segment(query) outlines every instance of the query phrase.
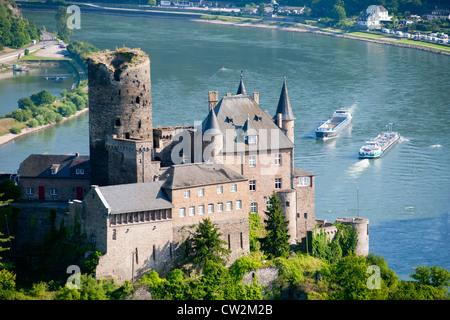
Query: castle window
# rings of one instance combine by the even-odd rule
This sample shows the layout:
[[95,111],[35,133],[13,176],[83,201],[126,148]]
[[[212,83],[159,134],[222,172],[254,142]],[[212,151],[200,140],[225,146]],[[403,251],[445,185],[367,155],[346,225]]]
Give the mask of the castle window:
[[288,207],[290,206],[290,202],[288,201],[286,201],[285,206]]
[[223,203],[220,202],[220,204],[219,202],[217,208],[218,212],[222,212],[223,210]]
[[184,198],[190,198],[190,192],[191,191],[188,190],[184,191]]
[[214,204],[208,204],[208,213],[213,213],[214,211]]
[[218,194],[222,194],[223,192],[223,186],[218,186],[217,188],[217,192]]
[[138,105],[140,102],[140,98],[138,95],[135,100],[135,101]]
[[79,175],[83,175],[84,173],[84,169],[76,169],[76,174]]
[[297,186],[302,187],[307,186],[311,186],[311,177],[297,177]]
[[204,213],[204,205],[199,205],[199,210],[198,211],[199,215],[203,215]]
[[236,192],[237,190],[237,185],[236,184],[232,184],[231,187],[231,192]]
[[249,156],[249,167],[256,167],[256,156]]
[[199,197],[203,197],[204,195],[204,188],[200,188],[198,191],[198,195]]
[[252,191],[256,191],[256,181],[254,180],[250,180],[249,183],[249,190]]
[[282,183],[281,178],[276,178],[275,181],[275,189],[281,189],[282,187]]
[[232,209],[232,203],[233,202],[229,201],[226,203],[226,207],[227,211],[231,211]]
[[128,218],[128,222],[131,223],[133,222],[133,213],[129,213],[127,214]]
[[186,211],[184,207],[182,208],[180,208],[180,217],[185,217],[185,215]]
[[304,213],[304,219],[307,219],[308,218],[308,214],[306,213]]
[[116,127],[120,127],[121,125],[120,117],[119,119],[118,117],[115,121],[115,125]]
[[236,210],[238,210],[242,209],[242,204],[241,200],[237,200],[236,203]]
[[189,209],[189,216],[194,216],[195,214],[195,207],[194,206],[190,206]]
[[281,154],[276,154],[275,157],[275,165],[277,166],[281,166]]
[[250,206],[251,209],[251,213],[257,213],[257,204],[256,202],[252,202]]
[[30,187],[27,187],[26,190],[26,194],[29,195],[33,195],[34,193],[34,188]]
[[58,194],[58,189],[56,188],[50,188],[50,195],[53,196],[57,196]]
[[115,237],[117,236],[116,233],[116,229],[113,229],[112,239],[114,240],[118,239]]

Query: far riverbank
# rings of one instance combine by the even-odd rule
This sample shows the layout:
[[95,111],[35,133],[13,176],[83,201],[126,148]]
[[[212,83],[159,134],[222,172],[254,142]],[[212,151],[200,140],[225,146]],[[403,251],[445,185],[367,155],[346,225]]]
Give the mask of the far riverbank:
[[[177,10],[161,8],[155,9],[142,9],[111,7],[104,7],[97,5],[84,5],[80,4],[81,12],[89,14],[124,16],[134,16],[165,19],[190,20],[190,21],[243,27],[264,28],[290,32],[303,32],[348,39],[414,49],[445,55],[450,55],[450,47],[440,46],[424,42],[381,36],[376,36],[369,34],[365,35],[360,32],[345,32],[327,27],[327,29],[300,23],[292,19],[276,18],[263,19],[249,18],[245,18],[216,14],[212,15],[207,12],[197,12],[185,10]],[[20,3],[21,10],[38,11],[56,11],[58,6],[39,5]]]

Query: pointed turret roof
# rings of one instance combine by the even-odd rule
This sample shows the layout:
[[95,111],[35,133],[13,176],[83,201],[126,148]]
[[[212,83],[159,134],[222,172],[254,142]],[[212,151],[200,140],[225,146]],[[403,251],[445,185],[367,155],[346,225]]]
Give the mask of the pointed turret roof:
[[240,82],[236,95],[240,94],[247,95],[243,81],[243,73],[241,70],[241,78]]
[[210,111],[206,120],[207,121],[203,123],[202,129],[202,133],[205,134],[205,133],[209,135],[222,135],[222,131],[221,131],[219,123],[217,119],[216,113],[213,107]]
[[282,120],[292,120],[296,119],[296,118],[293,113],[290,101],[286,84],[286,78],[284,78],[284,81],[279,100],[277,108],[275,115],[272,119],[277,119],[277,114],[280,113],[282,114]]

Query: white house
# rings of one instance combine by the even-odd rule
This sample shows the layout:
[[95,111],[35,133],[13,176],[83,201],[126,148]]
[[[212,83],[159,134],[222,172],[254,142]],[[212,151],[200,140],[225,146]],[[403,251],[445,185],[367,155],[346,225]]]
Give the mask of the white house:
[[369,29],[380,28],[382,21],[390,21],[393,17],[388,15],[388,11],[381,5],[371,5],[361,14],[358,21],[357,26],[361,28]]

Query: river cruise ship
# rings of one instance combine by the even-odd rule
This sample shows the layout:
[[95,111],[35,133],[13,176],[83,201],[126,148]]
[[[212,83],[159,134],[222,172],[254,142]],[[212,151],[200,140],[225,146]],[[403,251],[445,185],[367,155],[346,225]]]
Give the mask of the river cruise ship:
[[367,142],[364,146],[360,148],[359,153],[359,158],[376,158],[380,157],[388,151],[394,145],[399,141],[400,137],[399,132],[392,132],[392,122],[387,125],[390,129],[386,132],[381,132],[376,138]]

